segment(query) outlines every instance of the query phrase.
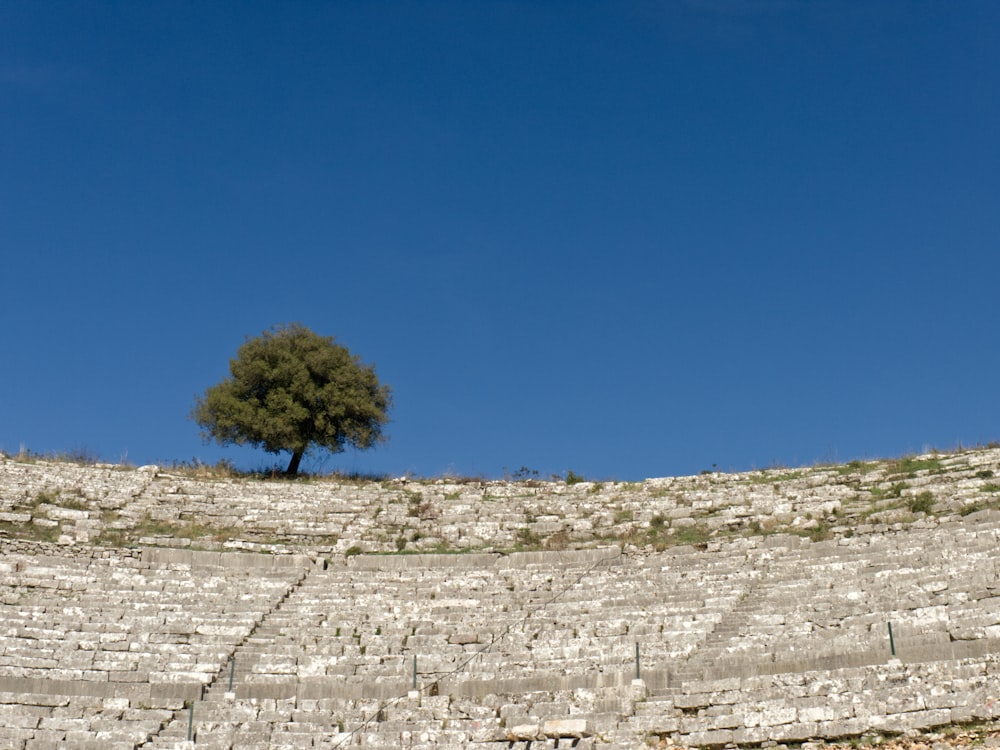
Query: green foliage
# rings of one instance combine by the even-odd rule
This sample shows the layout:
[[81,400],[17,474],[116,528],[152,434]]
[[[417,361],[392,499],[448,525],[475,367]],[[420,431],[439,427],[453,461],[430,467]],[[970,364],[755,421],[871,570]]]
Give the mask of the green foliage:
[[929,489],[921,492],[910,500],[908,504],[909,510],[914,513],[920,512],[929,513],[932,509],[935,499],[933,493]]
[[584,482],[587,480],[584,477],[571,470],[568,470],[565,477],[565,481],[567,485],[572,485]]
[[213,439],[222,444],[252,445],[271,453],[291,452],[292,457],[286,473],[296,475],[302,455],[313,445],[339,454],[349,445],[361,449],[371,448],[384,441],[383,431],[391,401],[391,389],[378,381],[373,366],[362,364],[359,359],[329,337],[321,337],[298,323],[274,328],[244,343],[230,362],[230,377],[211,387],[198,399],[190,417],[201,427],[206,440]]
[[614,521],[615,525],[632,521],[634,517],[634,512],[630,509],[620,509],[615,512],[614,517]]
[[58,504],[60,492],[58,489],[50,490],[46,489],[38,492],[29,507],[33,507],[34,508],[41,504]]
[[684,526],[676,529],[672,540],[674,544],[699,546],[705,544],[709,539],[711,535],[707,527],[702,524],[697,524],[693,526]]
[[33,541],[55,542],[62,532],[58,524],[53,525],[33,523],[23,523],[5,520],[0,520],[0,537]]
[[542,540],[540,536],[535,532],[525,527],[517,529],[515,540],[515,550],[520,551],[528,549],[537,549],[541,546]]
[[866,462],[858,460],[853,460],[846,464],[836,468],[836,473],[841,476],[854,473],[865,474],[878,470],[881,465],[877,462]]

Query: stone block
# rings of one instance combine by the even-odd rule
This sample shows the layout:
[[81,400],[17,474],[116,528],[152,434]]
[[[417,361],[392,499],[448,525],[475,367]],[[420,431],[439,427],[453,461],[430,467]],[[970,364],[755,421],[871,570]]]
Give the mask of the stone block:
[[733,742],[739,745],[755,745],[764,743],[770,739],[769,728],[757,726],[755,727],[744,727],[733,730]]
[[685,743],[693,746],[714,748],[723,747],[734,742],[734,732],[730,730],[706,730],[689,733],[683,737]]
[[802,742],[818,736],[818,724],[813,722],[807,723],[801,723],[797,722],[778,726],[773,726],[769,728],[770,739],[784,743],[791,742],[795,743]]
[[542,729],[545,736],[553,739],[564,738],[578,739],[592,735],[592,730],[590,721],[586,718],[572,718],[564,719],[548,720],[544,722]]
[[536,723],[524,723],[511,726],[506,733],[506,739],[511,742],[530,741],[538,740],[542,738],[540,725]]

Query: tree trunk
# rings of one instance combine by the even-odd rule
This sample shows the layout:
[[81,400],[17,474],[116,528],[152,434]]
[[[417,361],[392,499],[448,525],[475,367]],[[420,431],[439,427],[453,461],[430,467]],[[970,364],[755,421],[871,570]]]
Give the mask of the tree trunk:
[[297,475],[300,463],[303,456],[303,451],[294,451],[287,469],[285,473],[289,476],[293,476]]

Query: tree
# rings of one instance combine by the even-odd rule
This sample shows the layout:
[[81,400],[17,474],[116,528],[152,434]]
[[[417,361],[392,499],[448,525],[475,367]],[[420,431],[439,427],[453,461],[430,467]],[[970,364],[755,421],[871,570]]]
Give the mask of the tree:
[[384,442],[383,427],[388,421],[388,410],[391,405],[391,388],[379,383],[373,366],[364,364],[331,337],[322,337],[298,323],[271,328],[257,338],[248,338],[230,362],[230,377],[211,387],[197,400],[190,416],[199,425],[206,440],[213,439],[223,445],[251,445],[272,453],[290,452],[292,457],[285,473],[295,475],[305,452],[314,445],[334,453],[342,452],[348,444],[365,450]]

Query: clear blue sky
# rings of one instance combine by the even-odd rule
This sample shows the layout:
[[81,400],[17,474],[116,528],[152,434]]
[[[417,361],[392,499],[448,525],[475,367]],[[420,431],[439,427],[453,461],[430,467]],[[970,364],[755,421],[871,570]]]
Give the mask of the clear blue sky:
[[1000,3],[986,1],[625,0],[621,2],[59,2],[5,0],[0,6],[0,288],[4,316],[0,378],[0,451],[88,451],[107,460],[143,463],[228,457],[247,469],[286,463],[287,457],[204,444],[188,415],[196,395],[223,378],[239,344],[275,324],[297,321],[348,346],[394,388],[395,404],[386,447],[306,460],[303,469],[499,476],[505,467],[625,479],[881,456],[995,440],[1000,431]]

